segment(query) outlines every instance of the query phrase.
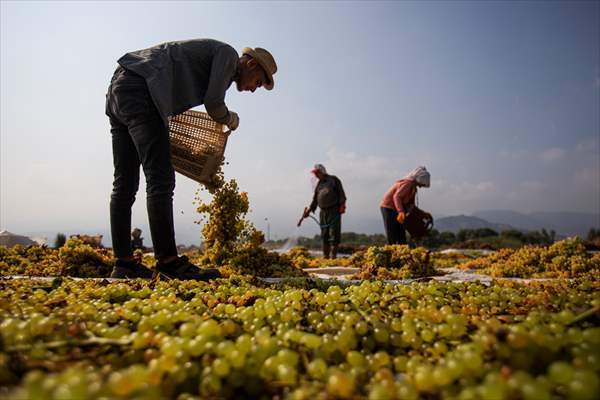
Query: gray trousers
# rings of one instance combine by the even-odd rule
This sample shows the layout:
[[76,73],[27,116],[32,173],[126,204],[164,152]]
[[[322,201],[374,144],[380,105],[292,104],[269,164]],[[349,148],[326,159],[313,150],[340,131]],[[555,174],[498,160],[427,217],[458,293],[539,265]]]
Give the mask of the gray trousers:
[[321,233],[322,239],[324,244],[328,244],[337,245],[340,243],[341,235],[341,215],[337,206],[333,208],[325,209],[320,209],[320,217]]

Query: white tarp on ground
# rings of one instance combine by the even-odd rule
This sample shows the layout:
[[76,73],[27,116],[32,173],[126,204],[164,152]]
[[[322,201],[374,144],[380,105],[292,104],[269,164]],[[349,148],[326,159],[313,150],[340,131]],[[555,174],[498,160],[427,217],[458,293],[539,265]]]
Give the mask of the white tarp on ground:
[[[491,285],[494,280],[501,281],[511,281],[521,283],[552,281],[559,280],[550,278],[493,278],[487,275],[479,274],[473,271],[465,270],[460,270],[456,268],[444,268],[441,270],[447,273],[445,275],[413,279],[395,280],[383,280],[388,284],[410,284],[416,282],[425,282],[429,281],[446,282],[478,282],[487,286]],[[105,280],[109,282],[118,282],[127,279],[107,278],[88,278],[66,277],[45,277],[21,275],[14,275],[10,276],[0,276],[0,280],[7,279],[27,279],[52,282],[54,279],[59,278],[77,281],[86,280],[100,281]],[[319,274],[310,274],[310,278],[345,285],[360,285],[364,280],[348,279],[351,275],[332,275],[321,273]],[[286,280],[290,278],[270,277],[259,277],[260,280],[267,283],[278,283]]]
[[438,252],[441,254],[454,254],[475,255],[487,255],[491,254],[495,252],[495,250],[481,249],[459,249],[450,248]]
[[[430,280],[452,282],[468,282],[477,281],[487,285],[491,283],[492,279],[490,276],[478,274],[471,270],[463,270],[456,268],[441,268],[445,275],[415,279],[393,280],[385,280],[389,283],[409,283],[417,281]],[[319,268],[305,269],[311,276],[317,278],[325,280],[336,279],[343,283],[356,283],[361,281],[348,279],[353,275],[359,272],[360,268],[346,267],[326,267],[324,268]]]
[[18,244],[25,246],[38,244],[27,236],[17,235],[12,233],[5,230],[0,231],[0,246],[12,247]]

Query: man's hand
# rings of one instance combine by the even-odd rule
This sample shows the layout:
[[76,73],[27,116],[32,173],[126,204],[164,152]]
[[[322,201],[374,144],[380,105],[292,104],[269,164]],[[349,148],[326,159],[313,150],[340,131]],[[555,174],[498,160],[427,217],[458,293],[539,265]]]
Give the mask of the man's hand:
[[397,219],[398,223],[403,224],[405,220],[406,216],[404,212],[399,212],[396,219]]
[[346,210],[346,206],[347,205],[343,204],[339,207],[339,212],[340,214],[344,214]]
[[303,220],[303,219],[307,218],[310,213],[310,209],[307,207],[305,207],[301,218],[300,219],[297,224],[297,227],[300,227]]
[[229,111],[230,117],[230,118],[227,124],[228,128],[233,131],[237,129],[239,125],[239,118],[238,114],[232,111]]
[[425,212],[424,218],[430,221],[433,221],[432,215],[429,213]]
[[305,207],[303,215],[303,218],[307,218],[310,214],[310,209],[307,207]]

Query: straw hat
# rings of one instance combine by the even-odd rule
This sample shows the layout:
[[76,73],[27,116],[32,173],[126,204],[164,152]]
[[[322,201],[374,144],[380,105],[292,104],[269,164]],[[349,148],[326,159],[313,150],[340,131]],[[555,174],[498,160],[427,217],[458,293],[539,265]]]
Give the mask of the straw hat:
[[262,48],[251,48],[247,47],[242,50],[242,54],[246,54],[250,56],[258,62],[265,72],[268,81],[262,86],[268,90],[272,90],[274,85],[273,74],[275,74],[277,70],[277,66],[273,57],[270,52]]

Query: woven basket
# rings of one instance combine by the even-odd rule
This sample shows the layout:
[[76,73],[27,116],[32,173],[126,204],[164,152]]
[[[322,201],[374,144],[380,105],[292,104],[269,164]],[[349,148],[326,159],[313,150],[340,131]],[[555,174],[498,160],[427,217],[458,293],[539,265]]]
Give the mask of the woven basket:
[[203,112],[189,110],[170,119],[169,125],[172,161],[175,171],[200,183],[208,184],[223,162],[225,149],[230,131],[224,132],[223,125],[211,119],[209,115]]

